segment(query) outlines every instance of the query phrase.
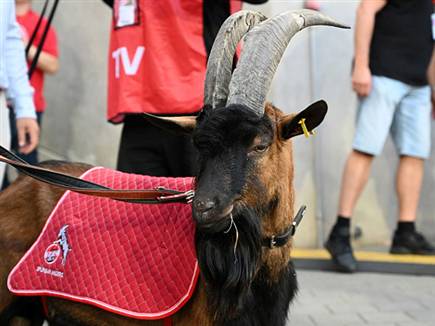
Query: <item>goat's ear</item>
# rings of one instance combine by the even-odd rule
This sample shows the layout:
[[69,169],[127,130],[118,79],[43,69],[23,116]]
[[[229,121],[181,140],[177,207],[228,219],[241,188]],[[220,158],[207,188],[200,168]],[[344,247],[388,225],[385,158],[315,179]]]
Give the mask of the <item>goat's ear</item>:
[[301,121],[304,121],[306,127],[309,132],[318,126],[323,120],[327,112],[327,103],[323,99],[312,104],[304,110],[295,115],[287,115],[282,118],[280,122],[280,126],[279,130],[283,139],[288,139],[293,137],[304,133]]
[[167,117],[163,117],[145,113],[144,115],[147,120],[154,125],[162,129],[178,134],[191,134],[196,125],[196,116],[187,116]]

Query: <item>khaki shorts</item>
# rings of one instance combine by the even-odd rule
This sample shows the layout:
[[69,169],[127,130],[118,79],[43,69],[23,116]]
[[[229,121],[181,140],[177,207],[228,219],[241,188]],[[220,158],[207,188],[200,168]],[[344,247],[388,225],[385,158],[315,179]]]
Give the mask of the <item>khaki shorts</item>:
[[360,99],[357,117],[356,130],[353,145],[353,149],[372,155],[377,155],[381,153],[389,133],[395,145],[398,155],[410,156],[425,159],[429,157],[431,146],[431,113],[430,86],[415,87],[387,77],[373,76],[372,81],[372,89],[369,96]]

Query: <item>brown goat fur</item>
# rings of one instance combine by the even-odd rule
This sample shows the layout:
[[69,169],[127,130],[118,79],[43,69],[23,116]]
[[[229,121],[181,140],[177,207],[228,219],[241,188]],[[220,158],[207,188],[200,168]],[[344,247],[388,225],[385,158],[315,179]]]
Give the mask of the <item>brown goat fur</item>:
[[[273,140],[271,145],[267,151],[257,162],[255,169],[254,175],[258,176],[263,187],[261,187],[262,192],[251,191],[257,188],[249,184],[249,177],[242,195],[243,205],[254,207],[258,205],[260,197],[262,202],[267,203],[279,199],[277,204],[273,209],[261,222],[262,235],[265,237],[283,233],[289,226],[292,222],[292,218],[294,215],[294,191],[293,182],[294,170],[292,152],[292,141],[281,138],[281,129],[280,124],[284,118],[292,117],[295,115],[286,115],[281,111],[268,102],[265,109],[266,114],[272,122],[273,134]],[[271,250],[263,247],[262,262],[268,269],[272,280],[276,280],[281,272],[286,268],[290,260],[290,256],[291,240],[285,246]]]
[[[274,123],[274,128],[276,128],[272,145],[267,156],[259,162],[258,170],[262,172],[259,175],[263,184],[266,185],[268,202],[277,196],[288,200],[280,200],[276,207],[268,217],[262,221],[262,226],[263,236],[270,237],[270,236],[283,233],[289,226],[292,222],[294,214],[294,189],[293,184],[294,172],[294,168],[292,152],[292,142],[281,137],[280,121],[286,116],[279,110],[268,104],[266,107],[266,113]],[[290,254],[291,240],[285,246],[272,250],[263,249],[263,259],[264,263],[268,268],[272,279],[276,280],[281,271],[286,268],[290,260]],[[250,199],[255,201],[255,198]]]

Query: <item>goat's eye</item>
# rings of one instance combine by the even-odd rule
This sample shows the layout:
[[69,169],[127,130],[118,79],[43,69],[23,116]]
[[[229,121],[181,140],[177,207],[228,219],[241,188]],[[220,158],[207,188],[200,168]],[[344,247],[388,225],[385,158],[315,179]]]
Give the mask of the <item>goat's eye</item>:
[[257,145],[252,148],[252,152],[262,153],[266,151],[268,148],[268,146],[264,144],[260,144],[258,145]]

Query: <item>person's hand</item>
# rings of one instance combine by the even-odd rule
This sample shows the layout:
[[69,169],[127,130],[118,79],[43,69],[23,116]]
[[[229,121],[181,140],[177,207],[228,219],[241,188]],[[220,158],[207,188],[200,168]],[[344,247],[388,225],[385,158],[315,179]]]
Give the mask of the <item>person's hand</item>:
[[38,144],[39,140],[39,127],[36,119],[30,118],[18,118],[16,121],[18,136],[19,152],[23,154],[28,154],[34,150]]
[[352,79],[352,86],[353,90],[358,94],[356,95],[363,97],[368,96],[371,90],[372,84],[372,77],[370,69],[367,67],[361,67],[355,66],[353,70]]

